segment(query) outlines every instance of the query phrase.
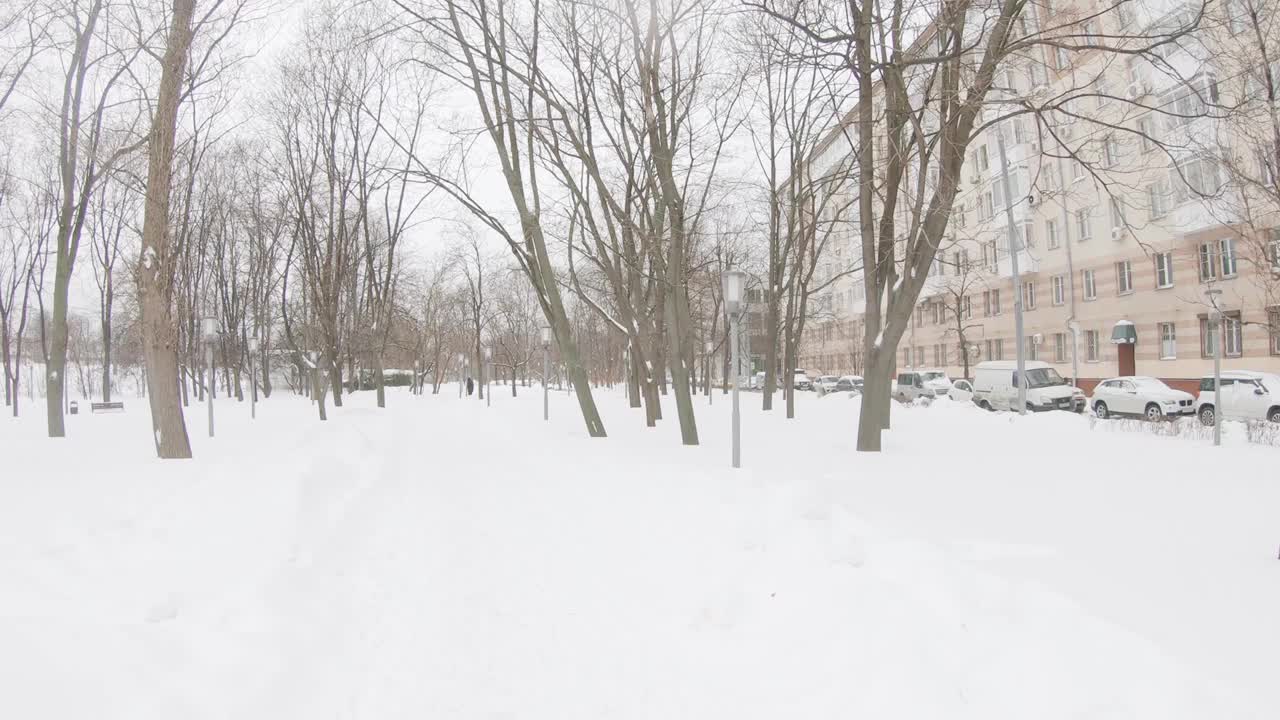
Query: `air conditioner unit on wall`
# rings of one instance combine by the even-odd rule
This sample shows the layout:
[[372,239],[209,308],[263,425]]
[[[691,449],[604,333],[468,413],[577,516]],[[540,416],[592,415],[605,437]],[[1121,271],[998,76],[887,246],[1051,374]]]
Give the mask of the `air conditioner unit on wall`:
[[1124,229],[1120,227],[1114,227],[1111,229],[1111,233],[1113,240],[1119,240],[1123,237]]

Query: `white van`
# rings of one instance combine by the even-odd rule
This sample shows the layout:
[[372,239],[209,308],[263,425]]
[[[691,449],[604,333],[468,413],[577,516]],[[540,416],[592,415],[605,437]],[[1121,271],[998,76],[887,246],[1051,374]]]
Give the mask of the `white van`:
[[[1083,412],[1087,403],[1084,393],[1078,388],[1068,385],[1055,369],[1047,363],[1039,361],[1025,361],[1027,409],[1032,411],[1065,410]],[[1018,393],[1017,384],[1017,361],[986,361],[978,364],[974,370],[973,401],[980,407],[990,410],[1016,410]]]

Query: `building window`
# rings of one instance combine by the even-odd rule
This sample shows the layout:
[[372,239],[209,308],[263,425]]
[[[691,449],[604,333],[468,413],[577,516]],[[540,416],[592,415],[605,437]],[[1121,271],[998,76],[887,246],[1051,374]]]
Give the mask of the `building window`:
[[1175,129],[1189,124],[1208,113],[1208,104],[1217,104],[1219,99],[1217,78],[1211,75],[1201,74],[1189,81],[1162,94],[1157,107],[1166,108],[1165,123],[1166,129]]
[[1273,307],[1268,311],[1269,339],[1270,355],[1280,355],[1280,307]]
[[1002,339],[989,339],[985,341],[985,347],[986,355],[988,360],[999,360],[1003,359],[1003,343]]
[[925,314],[923,305],[917,305],[915,312],[915,327],[921,327],[924,325]]
[[1198,255],[1198,269],[1201,282],[1211,281],[1217,277],[1217,250],[1216,243],[1212,242],[1200,244]]
[[1169,201],[1167,187],[1165,183],[1162,181],[1147,186],[1149,208],[1150,212],[1150,219],[1154,220],[1162,218],[1169,212]]
[[1026,350],[1026,359],[1033,361],[1038,360],[1038,345],[1035,341],[1034,336],[1029,336],[1025,338]]
[[1084,299],[1087,301],[1095,300],[1097,296],[1096,289],[1095,272],[1092,270],[1082,270],[1082,280]]
[[[1240,311],[1223,313],[1221,332],[1225,339],[1223,353],[1225,357],[1239,357],[1242,353],[1242,320]],[[1219,331],[1210,321],[1209,316],[1202,315],[1200,319],[1201,341],[1201,351],[1203,357],[1213,357],[1217,349]]]
[[1162,289],[1173,287],[1174,282],[1173,277],[1173,259],[1171,251],[1170,252],[1158,253],[1154,256],[1156,280],[1156,287]]
[[1057,275],[1052,277],[1051,281],[1052,299],[1052,305],[1059,306],[1064,304],[1066,298],[1065,275]]
[[999,258],[998,253],[998,246],[996,240],[989,241],[988,248],[989,270],[993,273],[998,273],[998,262]]
[[989,168],[989,158],[986,144],[980,145],[974,153],[974,160],[975,166],[979,172],[986,172]]
[[945,317],[945,305],[940,301],[938,302],[931,303],[932,308],[933,324],[943,324]]
[[1234,242],[1234,238],[1224,238],[1219,241],[1221,277],[1226,278],[1234,277],[1237,273],[1237,263]]
[[972,318],[972,306],[971,297],[966,295],[962,298],[961,303],[962,317],[967,320]]
[[1222,186],[1221,173],[1216,162],[1212,158],[1198,157],[1180,162],[1171,172],[1170,182],[1174,190],[1176,200],[1180,203],[1198,197],[1210,197],[1216,195]]
[[1107,168],[1112,168],[1118,163],[1119,157],[1119,151],[1117,143],[1114,136],[1108,135],[1103,141],[1103,166]]
[[1280,228],[1275,228],[1270,231],[1270,240],[1268,244],[1268,256],[1272,271],[1280,274]]
[[1160,340],[1160,360],[1176,359],[1176,329],[1175,324],[1171,322],[1159,323],[1158,327]]
[[1117,293],[1123,295],[1133,291],[1132,270],[1130,260],[1115,262],[1117,281]]
[[1057,230],[1056,220],[1046,220],[1046,236],[1049,250],[1058,249],[1060,246],[1060,242]]
[[903,367],[911,368],[911,360],[912,356],[910,347],[903,348]]
[[1099,359],[1099,332],[1095,330],[1085,330],[1086,361],[1091,362],[1097,362]]
[[1122,209],[1117,199],[1113,197],[1111,197],[1109,203],[1113,239],[1120,240],[1123,236],[1123,231],[1126,225]]
[[915,350],[916,362],[916,366],[923,366],[925,361],[925,354],[923,346],[917,346]]
[[997,288],[992,290],[984,291],[984,314],[987,316],[995,316],[1000,314],[1000,292]]
[[1151,117],[1148,115],[1140,118],[1137,123],[1137,129],[1139,136],[1141,150],[1145,153],[1155,149],[1157,138],[1155,134],[1155,129]]
[[1072,173],[1072,180],[1073,182],[1081,180],[1086,176],[1086,169],[1084,163],[1077,160],[1075,161],[1071,161]]
[[1023,283],[1023,296],[1025,309],[1033,311],[1036,307],[1036,285],[1034,281],[1028,281]]
[[1064,333],[1054,333],[1054,354],[1055,362],[1062,363],[1066,361],[1067,355],[1067,335]]
[[1092,235],[1092,229],[1091,210],[1087,208],[1076,211],[1077,234],[1078,242],[1083,242],[1091,239]]

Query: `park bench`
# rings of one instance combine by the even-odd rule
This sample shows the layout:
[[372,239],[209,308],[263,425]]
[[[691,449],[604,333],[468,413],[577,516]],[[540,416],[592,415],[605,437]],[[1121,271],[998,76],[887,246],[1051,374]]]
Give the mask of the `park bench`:
[[95,414],[102,412],[122,412],[124,408],[123,402],[117,401],[111,402],[95,402],[91,403],[91,412]]

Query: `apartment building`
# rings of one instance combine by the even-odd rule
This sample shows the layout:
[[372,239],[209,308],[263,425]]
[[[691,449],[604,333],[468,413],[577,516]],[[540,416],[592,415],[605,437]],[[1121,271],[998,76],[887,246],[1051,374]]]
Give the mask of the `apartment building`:
[[[1209,321],[1215,303],[1223,313],[1223,368],[1280,372],[1280,221],[1271,202],[1250,192],[1245,175],[1275,178],[1274,151],[1252,146],[1249,115],[1213,112],[1217,107],[1244,107],[1257,96],[1248,71],[1207,53],[1175,44],[1156,58],[1045,48],[1044,58],[1004,70],[998,84],[1006,97],[1055,97],[1080,88],[1064,112],[1022,116],[991,127],[971,142],[951,222],[898,353],[899,367],[941,367],[957,378],[978,361],[1016,358],[1015,302],[1022,299],[1026,358],[1048,362],[1070,378],[1075,357],[1079,383],[1086,387],[1121,372],[1113,333],[1118,322],[1135,328],[1135,371],[1190,388],[1211,369],[1218,337]],[[814,372],[837,374],[860,372],[862,278],[852,277],[831,289],[831,314],[812,323],[802,343],[801,366]],[[1100,33],[1122,33],[1119,23],[1158,28],[1177,8],[1157,17],[1140,9],[1093,18]],[[1007,194],[1001,165],[1001,143],[1009,170]],[[1206,29],[1200,51],[1218,41]],[[999,93],[985,112],[1003,111]],[[1015,283],[1011,250],[1016,253],[1020,281]]]

